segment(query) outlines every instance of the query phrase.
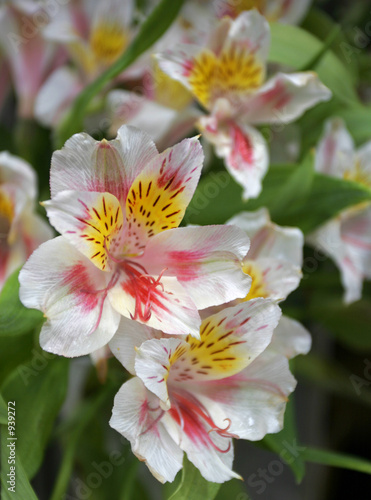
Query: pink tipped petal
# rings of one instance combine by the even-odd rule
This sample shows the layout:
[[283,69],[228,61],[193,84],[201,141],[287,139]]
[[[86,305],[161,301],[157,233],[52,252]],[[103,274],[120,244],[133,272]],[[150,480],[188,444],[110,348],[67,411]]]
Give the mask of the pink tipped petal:
[[158,398],[147,390],[139,378],[135,377],[124,384],[115,397],[110,426],[116,430],[130,441],[133,453],[148,466],[153,475],[161,482],[173,481],[178,471],[182,468],[183,452],[170,436],[162,422],[163,411],[160,407]]
[[175,278],[147,274],[133,265],[127,264],[122,271],[120,278],[116,284],[108,293],[109,298],[115,310],[127,318],[135,319],[141,323],[169,334],[189,334],[199,337],[199,328],[201,321],[196,306],[189,296]]
[[200,309],[230,301],[245,296],[250,286],[250,279],[242,272],[241,261],[249,249],[249,240],[243,232],[237,228],[230,226],[205,226],[199,227],[178,228],[160,233],[149,240],[144,255],[141,260],[144,264],[148,263],[153,271],[159,273],[165,269],[165,274],[175,275]]
[[248,259],[253,260],[260,258],[272,258],[286,260],[296,266],[301,266],[303,258],[303,249],[304,239],[302,231],[297,228],[280,226],[271,222],[268,210],[263,208],[253,212],[243,212],[235,216],[227,222],[227,224],[234,225],[244,230],[249,237],[251,242],[251,246],[248,255]]
[[270,13],[273,18],[279,17],[279,21],[286,24],[299,24],[302,20],[306,14],[308,10],[312,0],[268,0],[267,2],[266,13],[267,17],[270,17]]
[[117,139],[109,142],[105,140],[98,142],[85,133],[77,134],[68,140],[62,149],[53,153],[51,169],[51,193],[53,198],[60,191],[66,190],[108,192],[114,195],[124,205],[129,188],[135,178],[157,154],[157,150],[152,140],[144,133],[133,127],[123,126],[118,131]]
[[110,258],[117,254],[122,244],[123,214],[117,198],[109,193],[82,192],[72,191],[62,191],[51,200],[44,203],[49,218],[54,227],[76,248],[100,269],[108,272],[115,269],[116,265]]
[[119,314],[114,311],[107,299],[107,283],[106,274],[100,271],[76,250],[62,237],[58,237],[43,244],[34,252],[21,271],[19,279],[21,284],[20,293],[21,300],[25,306],[41,310],[47,319],[41,331],[40,338],[40,344],[44,350],[68,357],[85,355],[107,344],[116,331],[119,323]]
[[121,317],[120,323],[116,333],[109,344],[111,351],[124,367],[127,370],[133,375],[135,375],[135,368],[134,364],[136,355],[136,349],[140,347],[145,341],[155,338],[160,338],[161,334],[162,333],[138,322],[124,317]]
[[328,101],[331,97],[331,91],[324,85],[320,81],[318,77],[315,73],[308,72],[288,74],[279,73],[269,80],[249,99],[243,105],[243,120],[252,124],[283,124],[292,122],[303,114],[308,109],[322,101]]
[[346,128],[343,121],[339,118],[335,118],[327,121],[325,125],[325,131],[319,144],[316,151],[315,166],[316,171],[328,175],[341,178],[346,170],[351,169],[355,162],[355,149],[353,140]]
[[175,80],[181,83],[191,91],[192,87],[189,81],[190,74],[194,65],[194,59],[201,51],[203,47],[193,44],[182,44],[161,53],[155,55],[160,68],[162,71]]
[[137,355],[135,361],[135,371],[137,375],[142,381],[148,390],[155,394],[161,401],[161,407],[165,410],[170,409],[171,405],[168,392],[167,382],[172,363],[179,357],[188,352],[190,346],[184,341],[179,339],[169,338],[167,339],[155,339],[144,342],[137,350]]
[[269,351],[280,353],[290,359],[299,354],[307,354],[311,347],[311,334],[306,330],[302,324],[295,320],[283,315],[280,319],[278,324],[274,331],[271,343],[268,348]]

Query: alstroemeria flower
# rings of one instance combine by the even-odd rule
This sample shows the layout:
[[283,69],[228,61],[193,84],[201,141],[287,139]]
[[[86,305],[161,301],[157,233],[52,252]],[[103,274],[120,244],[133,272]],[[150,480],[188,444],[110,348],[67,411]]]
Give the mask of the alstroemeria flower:
[[232,470],[233,454],[232,437],[259,441],[267,433],[277,432],[282,428],[284,411],[288,396],[294,389],[296,382],[289,370],[287,358],[298,352],[307,352],[310,343],[290,337],[291,349],[287,348],[287,341],[280,341],[280,336],[285,334],[283,330],[277,331],[277,338],[272,348],[268,347],[280,315],[280,308],[268,299],[256,299],[225,309],[205,319],[201,325],[200,339],[154,338],[156,333],[145,327],[124,321],[110,345],[112,352],[135,377],[124,384],[116,396],[110,425],[130,441],[134,453],[145,463],[160,482],[172,481],[182,466],[183,452],[207,480],[220,483],[239,476]]
[[250,248],[243,261],[243,271],[252,277],[252,284],[249,292],[244,300],[260,297],[270,298],[274,300],[284,300],[294,290],[298,287],[302,274],[301,269],[303,252],[304,236],[300,229],[292,227],[283,227],[271,222],[269,212],[264,208],[253,212],[243,212],[235,216],[227,222],[244,230],[250,239]]
[[67,141],[63,149],[53,153],[51,171],[51,200],[44,204],[52,224],[62,235],[40,247],[31,257],[20,274],[21,299],[26,306],[42,310],[47,319],[41,332],[41,345],[46,350],[68,356],[87,354],[107,344],[117,330],[121,314],[171,334],[199,334],[200,317],[198,310],[247,295],[251,280],[242,270],[241,261],[249,248],[249,241],[244,232],[233,226],[178,227],[198,182],[203,162],[202,149],[197,138],[187,139],[159,154],[152,140],[144,133],[132,127],[122,126],[114,141],[96,141],[85,133],[77,134]]
[[131,26],[133,16],[134,2],[130,0],[110,0],[103,2],[96,0],[84,0],[80,2],[71,1],[68,5],[61,6],[60,10],[43,32],[45,38],[65,47],[74,66],[64,66],[55,71],[45,83],[37,96],[35,111],[37,118],[44,124],[50,126],[57,125],[75,97],[85,85],[115,61],[124,51],[132,38],[133,32]]
[[311,0],[240,0],[236,1],[224,0],[211,0],[217,16],[221,18],[225,16],[229,16],[235,18],[242,12],[256,8],[269,22],[278,21],[287,24],[298,24],[304,17],[311,3]]
[[180,81],[211,114],[199,119],[199,127],[205,137],[216,146],[216,153],[225,159],[226,166],[233,177],[244,187],[244,198],[257,197],[261,189],[261,181],[268,167],[268,153],[265,141],[261,134],[251,126],[262,124],[282,124],[289,123],[302,115],[304,111],[321,101],[328,100],[331,96],[329,89],[322,84],[314,72],[305,72],[288,74],[278,73],[266,81],[266,64],[270,42],[270,31],[268,21],[254,10],[240,14],[235,21],[227,17],[220,21],[210,36],[206,47],[189,44],[182,45],[157,55],[160,68],[174,79]]
[[23,264],[33,251],[43,242],[53,237],[53,232],[46,222],[34,212],[37,193],[37,183],[35,173],[30,165],[22,159],[5,152],[0,152],[0,290],[8,276],[16,269]]
[[[335,218],[323,225],[307,237],[309,243],[319,248],[334,260],[340,270],[342,283],[345,290],[344,299],[346,303],[351,303],[361,298],[363,280],[371,277],[371,203],[363,203],[342,212]],[[315,167],[317,171],[324,174],[357,182],[371,188],[371,140],[356,150],[353,140],[341,119],[336,118],[328,121],[325,128],[325,132],[317,148]]]
[[48,13],[41,2],[36,2],[29,0],[10,2],[0,7],[0,45],[7,58],[18,100],[18,114],[24,118],[34,117],[34,104],[37,94],[50,73],[64,61],[66,55],[51,43],[44,40],[42,36],[42,29],[48,21],[49,17]]

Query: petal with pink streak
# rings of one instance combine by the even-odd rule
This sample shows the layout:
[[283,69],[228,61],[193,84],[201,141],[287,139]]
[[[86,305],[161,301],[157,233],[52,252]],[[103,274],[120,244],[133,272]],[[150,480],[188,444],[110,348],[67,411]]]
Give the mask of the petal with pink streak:
[[108,343],[118,328],[120,316],[111,306],[107,299],[107,289],[109,285],[106,274],[100,271],[75,249],[63,237],[59,237],[42,244],[32,255],[20,272],[20,298],[23,304],[27,307],[41,310],[46,318],[40,334],[40,344],[44,350],[68,357],[81,356],[92,352]]
[[61,191],[51,200],[43,203],[47,211],[48,216],[53,226],[77,249],[88,258],[100,269],[109,272],[116,268],[116,260],[115,256],[119,256],[122,248],[123,226],[123,215],[121,207],[116,197],[109,193],[82,192],[72,191]]
[[129,260],[120,266],[121,273],[118,281],[108,293],[110,301],[115,310],[124,316],[136,320],[141,323],[169,334],[184,335],[190,334],[199,338],[199,328],[201,320],[196,306],[188,294],[174,277],[165,277],[156,273],[148,274],[145,268]]
[[251,246],[247,257],[251,260],[262,258],[272,258],[285,260],[297,266],[301,267],[303,258],[303,249],[304,239],[302,231],[297,228],[280,226],[271,222],[268,210],[264,207],[254,212],[241,212],[228,221],[227,224],[234,225],[244,230],[250,239]]
[[119,129],[116,140],[110,141],[96,141],[85,133],[76,134],[69,139],[61,150],[54,152],[51,164],[51,193],[53,198],[60,191],[66,190],[107,192],[112,194],[124,205],[128,191],[135,178],[158,153],[154,143],[147,134],[133,127],[123,126]]
[[145,462],[152,473],[160,482],[173,481],[178,471],[182,468],[183,452],[170,436],[162,421],[163,410],[159,407],[158,398],[147,390],[139,378],[135,377],[124,384],[115,397],[110,426],[130,441],[133,453],[141,460]]
[[234,376],[218,381],[212,381],[197,385],[197,397],[212,417],[217,427],[222,428],[226,426],[226,422],[230,422],[229,432],[236,435],[240,438],[254,441],[262,439],[268,433],[279,432],[283,426],[283,417],[289,394],[295,389],[296,382],[289,369],[288,361],[285,356],[267,350],[255,359],[246,369]]
[[269,80],[249,98],[245,101],[241,103],[243,118],[247,123],[256,124],[284,124],[292,122],[303,114],[306,110],[323,101],[328,101],[331,97],[331,91],[324,85],[320,81],[317,74],[310,72],[287,74],[279,73]]
[[144,255],[138,260],[158,273],[164,271],[164,275],[176,276],[179,281],[200,309],[224,303],[237,298],[244,298],[249,289],[252,280],[242,272],[241,261],[249,249],[249,240],[243,231],[233,226],[204,226],[200,227],[177,228],[158,234],[149,240]]
[[344,172],[352,168],[356,161],[355,148],[353,140],[345,126],[343,120],[339,118],[326,120],[324,133],[317,147],[315,161],[315,168],[318,172],[335,177],[343,178]]

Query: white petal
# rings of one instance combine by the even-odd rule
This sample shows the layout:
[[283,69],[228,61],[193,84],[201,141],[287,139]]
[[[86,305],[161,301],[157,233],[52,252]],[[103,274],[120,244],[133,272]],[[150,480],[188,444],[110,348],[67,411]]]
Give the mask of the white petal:
[[[37,184],[36,175],[30,164],[21,158],[11,154],[5,150],[0,153],[0,180],[3,190],[6,190],[6,185],[12,185],[19,189],[22,193],[23,201],[26,201],[26,199],[33,200],[36,198],[37,190]],[[21,204],[23,207],[24,203]]]
[[304,17],[310,6],[312,0],[267,0],[266,9],[264,13],[268,18],[271,16],[275,17],[279,14],[279,21],[283,23],[290,24],[299,24]]
[[43,349],[56,354],[72,357],[87,354],[107,344],[117,330],[120,317],[111,306],[104,291],[107,287],[106,274],[101,272],[76,250],[62,237],[58,237],[43,244],[34,252],[21,271],[19,278],[21,284],[20,291],[20,298],[25,306],[41,310],[48,319],[41,329],[40,342]]
[[283,315],[280,319],[278,324],[274,331],[272,339],[268,349],[282,354],[290,359],[299,354],[307,354],[311,347],[311,336],[301,323],[293,319]]
[[136,348],[140,347],[142,343],[153,338],[160,338],[161,334],[158,330],[153,329],[136,321],[121,317],[120,323],[116,333],[108,345],[115,356],[130,373],[134,375],[136,374],[134,365],[136,354]]
[[83,84],[77,72],[67,67],[61,67],[54,71],[42,86],[36,98],[34,112],[37,119],[45,126],[57,126],[70,106],[74,99],[83,87]]
[[147,134],[129,126],[121,126],[116,139],[109,142],[104,140],[100,142],[96,141],[85,133],[76,134],[69,139],[61,150],[54,152],[52,159],[51,172],[51,193],[53,198],[59,191],[67,190],[109,192],[124,203],[129,189],[135,178],[143,169],[158,153],[154,144]]
[[307,72],[288,74],[279,73],[269,80],[253,95],[242,106],[243,119],[252,124],[285,124],[293,121],[302,115],[305,111],[321,101],[328,101],[331,97],[331,91],[324,85],[320,81],[318,77],[315,73]]
[[134,453],[140,460],[144,460],[151,471],[160,482],[173,481],[177,472],[182,468],[183,453],[180,448],[169,435],[161,421],[157,421],[162,412],[158,404],[158,398],[146,390],[140,379],[135,377],[124,384],[115,397],[113,410],[110,425],[130,441]]
[[285,260],[299,267],[302,266],[304,237],[302,231],[297,228],[280,226],[271,222],[268,209],[262,208],[254,212],[243,212],[235,216],[226,223],[242,228],[250,238],[251,246],[247,257],[252,260],[259,258],[273,258]]
[[165,274],[174,275],[193,299],[199,309],[227,302],[236,298],[242,298],[246,295],[251,281],[241,270],[241,261],[249,249],[249,241],[245,234],[237,228],[229,226],[205,226],[199,227],[176,228],[160,233],[149,240],[142,261],[149,264],[155,273],[159,273],[165,269]]
[[353,140],[341,119],[335,118],[327,121],[325,125],[325,131],[316,149],[315,168],[317,172],[332,176],[342,178],[345,171],[351,169],[355,162],[355,150]]

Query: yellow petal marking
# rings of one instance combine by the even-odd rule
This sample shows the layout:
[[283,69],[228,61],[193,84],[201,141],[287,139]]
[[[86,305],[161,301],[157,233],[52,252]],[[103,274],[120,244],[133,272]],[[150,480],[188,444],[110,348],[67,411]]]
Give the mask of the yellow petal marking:
[[357,160],[352,168],[344,172],[344,179],[352,181],[357,182],[371,189],[371,172],[366,170],[362,165],[361,161]]
[[118,201],[113,195],[105,194],[100,194],[93,206],[89,207],[80,200],[85,209],[85,216],[78,219],[82,226],[80,226],[80,237],[84,239],[87,245],[86,250],[86,254],[95,265],[100,269],[106,271],[111,270],[109,255],[117,256],[120,249],[121,236],[123,225],[123,216],[121,207]]
[[251,287],[248,294],[242,301],[247,301],[252,299],[261,297],[266,299],[269,295],[266,289],[264,281],[263,275],[257,264],[253,261],[249,260],[245,260],[243,264],[243,272],[249,275],[252,279]]
[[90,42],[91,48],[97,60],[106,65],[110,64],[116,60],[121,55],[128,43],[128,35],[125,29],[118,23],[106,21],[101,21],[94,26],[90,38]]
[[202,51],[194,60],[192,68],[190,72],[189,79],[193,94],[206,108],[210,107],[217,97],[226,97],[231,94],[238,94],[248,92],[261,86],[264,78],[264,70],[262,65],[256,61],[254,55],[247,51],[237,47],[233,46],[228,50],[223,50],[219,57],[209,50]]
[[153,71],[154,87],[156,102],[165,106],[179,111],[185,108],[193,100],[192,94],[179,82],[173,79],[161,70],[157,61],[153,60]]
[[181,356],[178,357],[172,367],[172,380],[176,382],[184,382],[195,379],[202,380],[216,380],[231,376],[238,373],[248,365],[250,361],[250,357],[246,354],[246,350],[242,350],[241,346],[246,343],[241,336],[237,334],[238,330],[246,324],[250,320],[243,315],[239,320],[238,315],[242,313],[242,309],[235,313],[235,317],[229,318],[218,316],[210,317],[203,321],[200,331],[200,340],[187,336],[186,341],[190,345],[190,349]]
[[0,243],[5,239],[7,239],[9,235],[9,231],[12,221],[14,217],[14,207],[11,199],[0,187]]

